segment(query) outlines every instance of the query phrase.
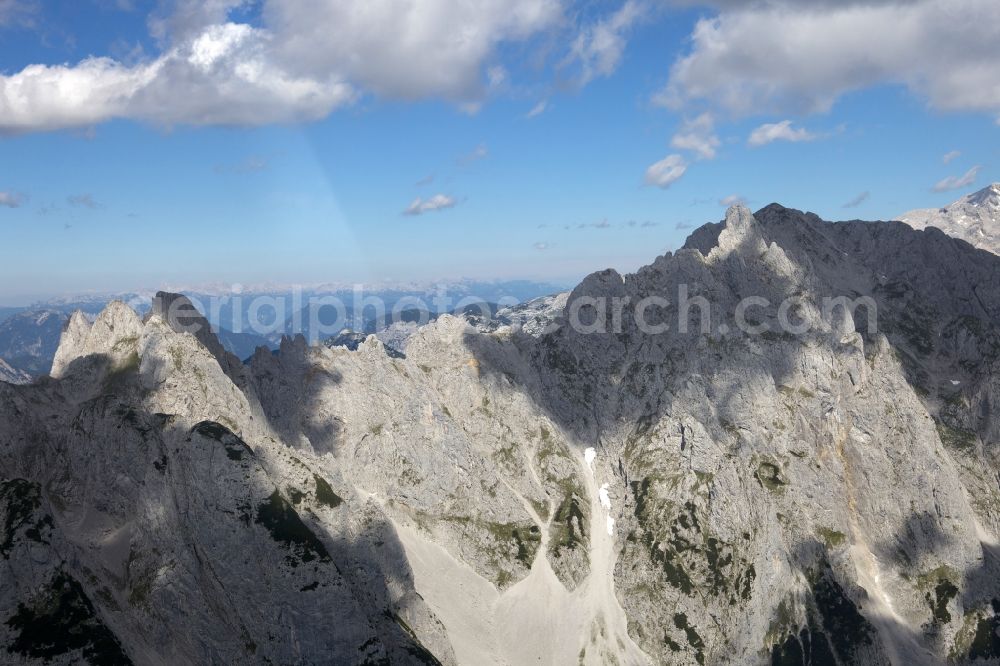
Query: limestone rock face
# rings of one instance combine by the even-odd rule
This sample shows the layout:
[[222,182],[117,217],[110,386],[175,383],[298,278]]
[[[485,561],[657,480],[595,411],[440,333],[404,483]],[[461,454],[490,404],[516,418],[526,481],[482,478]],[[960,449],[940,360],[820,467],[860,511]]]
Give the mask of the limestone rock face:
[[1000,183],[995,183],[985,188],[965,196],[949,205],[939,209],[918,209],[903,214],[898,219],[916,229],[935,227],[956,238],[962,239],[976,247],[989,251],[995,254],[1000,254]]
[[12,367],[0,358],[0,381],[12,384],[24,384],[32,382],[32,378],[29,374]]
[[405,354],[374,336],[327,348],[286,337],[277,353],[261,349],[244,364],[225,352],[184,298],[162,293],[146,321],[114,303],[92,324],[75,315],[66,327],[51,378],[24,387],[0,383],[0,640],[11,663],[89,663],[800,664],[884,664],[995,663],[1000,657],[1000,481],[997,362],[1000,355],[1000,260],[936,230],[917,231],[901,223],[827,223],[814,216],[772,205],[754,214],[740,207],[694,233],[685,248],[631,274],[595,272],[570,293],[498,311],[493,318],[448,315],[405,333]]

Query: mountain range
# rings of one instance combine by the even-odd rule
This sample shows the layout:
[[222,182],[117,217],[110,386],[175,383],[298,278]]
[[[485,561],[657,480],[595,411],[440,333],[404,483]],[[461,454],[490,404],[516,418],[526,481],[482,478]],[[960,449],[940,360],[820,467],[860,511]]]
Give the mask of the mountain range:
[[[1000,258],[933,228],[918,231],[900,222],[825,222],[814,215],[771,204],[754,214],[739,205],[692,234],[685,247],[625,276],[609,269],[588,276],[570,292],[500,309],[489,317],[446,314],[406,332],[404,354],[390,354],[375,335],[348,347],[309,346],[303,336],[285,337],[275,352],[262,348],[245,362],[226,351],[196,308],[181,294],[158,293],[144,317],[122,302],[111,302],[93,321],[82,313],[69,317],[48,377],[23,387],[0,383],[0,641],[12,663],[661,664],[991,664],[1000,660],[1000,421],[995,406],[1000,398]],[[825,307],[826,297],[842,297],[863,307]]]
[[[458,304],[474,302],[473,308],[479,309],[479,303],[520,302],[562,290],[560,285],[525,280],[493,281],[463,281],[371,287],[367,291],[341,285],[322,285],[305,289],[259,287],[254,290],[193,289],[184,293],[206,315],[224,348],[242,359],[249,358],[260,345],[276,351],[284,336],[304,335],[307,339],[318,342],[335,335],[345,328],[365,334],[381,330],[395,318],[400,321],[427,321],[441,314],[451,312]],[[73,312],[79,311],[93,319],[112,301],[126,302],[140,314],[148,312],[151,294],[126,293],[120,294],[63,297],[20,308],[0,308],[0,359],[30,378],[46,374],[50,369],[62,329]],[[385,322],[380,320],[370,302],[378,302],[386,308]],[[313,316],[305,305],[311,300],[320,303]],[[422,308],[414,307],[413,303],[425,304]]]

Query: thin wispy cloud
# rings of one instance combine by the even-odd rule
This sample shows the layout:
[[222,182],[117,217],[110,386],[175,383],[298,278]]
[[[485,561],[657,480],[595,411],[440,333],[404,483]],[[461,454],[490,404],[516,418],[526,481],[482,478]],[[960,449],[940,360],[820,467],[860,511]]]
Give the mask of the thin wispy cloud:
[[722,198],[718,201],[719,205],[727,208],[731,206],[739,204],[744,206],[746,202],[743,197],[737,194],[732,194]]
[[687,170],[687,165],[682,156],[678,154],[671,154],[665,158],[649,166],[646,171],[644,181],[648,185],[655,186],[666,190],[672,184],[681,178]]
[[434,182],[434,177],[433,173],[423,177],[416,181],[415,186],[418,187],[423,187],[429,185]]
[[484,144],[479,144],[477,147],[468,153],[460,156],[457,161],[460,166],[468,166],[484,159],[489,155],[488,147]]
[[97,209],[102,207],[101,204],[96,201],[90,193],[84,193],[82,194],[72,195],[67,197],[67,203],[71,206],[80,208]]
[[982,166],[974,166],[960,176],[949,176],[937,182],[932,188],[934,192],[944,192],[963,188],[971,186],[975,181]]
[[863,191],[850,200],[846,202],[841,207],[847,209],[857,207],[869,200],[870,196],[870,191]]
[[548,100],[541,100],[536,104],[525,114],[525,118],[534,118],[541,115],[547,111],[549,105]]
[[41,8],[40,3],[36,0],[0,0],[0,27],[32,27],[36,24]]
[[0,191],[0,206],[11,208],[19,208],[26,200],[26,196],[18,192]]
[[957,150],[954,150],[949,152],[942,156],[942,162],[947,165],[956,159],[961,155],[961,152]]
[[646,12],[646,4],[637,0],[627,0],[619,9],[609,16],[600,19],[582,29],[571,44],[569,55],[560,63],[560,68],[575,67],[578,71],[576,77],[577,85],[582,86],[597,78],[609,76],[616,71],[622,61],[629,33]]
[[218,173],[227,173],[244,174],[257,173],[265,170],[269,167],[270,161],[269,157],[258,155],[251,155],[233,164],[224,164],[216,165],[215,170]]
[[713,159],[721,142],[714,132],[714,118],[710,113],[706,112],[693,119],[684,121],[680,130],[672,137],[671,147],[680,150],[688,150],[693,152],[701,159]]
[[417,196],[403,212],[404,215],[411,216],[418,216],[430,212],[435,212],[453,208],[457,203],[456,199],[447,195],[442,194],[438,194],[426,199]]
[[550,249],[552,246],[552,244],[545,242],[537,242],[532,245],[537,250],[542,251]]
[[777,123],[763,124],[752,131],[747,142],[751,147],[760,147],[776,141],[798,142],[813,141],[817,136],[803,128],[792,127],[792,120],[785,120]]

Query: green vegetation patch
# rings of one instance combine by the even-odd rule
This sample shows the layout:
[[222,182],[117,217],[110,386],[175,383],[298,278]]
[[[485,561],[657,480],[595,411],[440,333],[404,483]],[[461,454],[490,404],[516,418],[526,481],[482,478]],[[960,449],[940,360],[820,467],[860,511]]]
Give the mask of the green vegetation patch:
[[700,589],[727,600],[733,605],[750,599],[756,574],[754,565],[741,555],[738,548],[704,531],[699,519],[696,505],[690,500],[679,506],[659,499],[654,492],[655,478],[645,477],[642,481],[632,482],[631,487],[635,500],[634,512],[640,527],[626,538],[627,542],[642,546],[651,560],[661,568],[663,582],[691,597]]
[[310,562],[318,559],[325,562],[331,561],[328,552],[323,544],[309,528],[302,521],[297,513],[276,489],[266,501],[260,504],[257,509],[256,522],[268,529],[273,539],[294,553],[285,559],[292,566],[296,566],[300,562]]
[[40,596],[32,600],[30,604],[19,603],[17,611],[5,624],[17,634],[7,647],[7,652],[26,658],[48,662],[57,657],[79,651],[83,661],[96,666],[132,664],[114,634],[103,624],[79,583],[65,572],[59,572]]
[[780,492],[787,484],[782,475],[780,469],[776,464],[769,462],[761,462],[756,472],[756,478],[762,487],[772,492]]
[[951,426],[940,420],[936,420],[937,431],[942,442],[945,446],[954,449],[965,452],[971,452],[975,450],[979,438],[975,432],[968,430]]
[[586,517],[581,507],[581,501],[576,492],[572,492],[564,498],[557,509],[550,527],[550,541],[549,548],[557,557],[563,548],[572,550],[585,543],[587,538],[587,526]]
[[827,566],[821,572],[812,574],[810,582],[813,596],[823,629],[838,658],[843,663],[858,663],[856,652],[861,647],[872,645],[875,630],[838,583]]
[[194,426],[191,432],[196,433],[206,438],[216,441],[224,447],[228,458],[234,461],[243,461],[245,457],[252,459],[255,455],[252,448],[225,426],[219,423],[211,421],[202,421]]
[[820,526],[822,527],[817,528],[817,533],[823,541],[828,549],[838,548],[846,542],[846,536],[843,532]]
[[0,483],[0,506],[4,506],[4,518],[0,553],[4,558],[8,559],[18,532],[23,529],[26,537],[40,543],[47,543],[46,536],[53,526],[52,516],[45,515],[36,520],[35,516],[41,505],[41,488],[38,484],[22,479],[13,479]]
[[705,645],[702,638],[693,626],[689,625],[686,614],[682,613],[676,613],[673,619],[675,627],[681,630],[685,633],[689,645],[695,652],[695,659],[698,664],[705,664]]
[[343,503],[343,499],[335,493],[329,483],[325,479],[315,474],[313,476],[316,487],[316,499],[319,504],[332,508],[336,508]]
[[930,591],[924,596],[932,612],[935,624],[946,624],[950,623],[952,618],[947,608],[949,602],[957,596],[959,589],[951,581],[946,578],[941,578],[937,582],[933,590],[933,596]]

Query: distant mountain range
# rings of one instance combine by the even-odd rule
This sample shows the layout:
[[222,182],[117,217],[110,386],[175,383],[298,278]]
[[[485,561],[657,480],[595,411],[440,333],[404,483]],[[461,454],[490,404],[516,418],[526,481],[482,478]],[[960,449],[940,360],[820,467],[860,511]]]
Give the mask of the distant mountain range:
[[951,204],[941,208],[912,210],[897,218],[917,230],[935,226],[949,235],[966,241],[977,247],[1000,255],[1000,183],[995,183],[974,193],[964,196]]
[[[397,285],[362,290],[342,285],[330,285],[298,290],[287,288],[263,288],[235,293],[221,289],[202,288],[184,292],[210,322],[225,350],[242,359],[249,358],[260,345],[276,351],[284,336],[302,335],[311,342],[320,342],[349,329],[363,335],[381,330],[393,321],[425,323],[442,314],[467,309],[470,303],[488,303],[487,309],[495,313],[498,303],[519,303],[563,290],[559,284],[521,280],[499,281],[463,280],[449,283]],[[148,314],[150,298],[146,293],[127,293],[62,297],[24,307],[0,307],[0,358],[15,374],[0,374],[0,381],[25,381],[48,373],[64,326],[73,312],[81,311],[92,320],[112,301],[121,300],[142,315]],[[375,302],[385,308],[385,317],[380,317]],[[310,311],[310,301],[323,304]]]

